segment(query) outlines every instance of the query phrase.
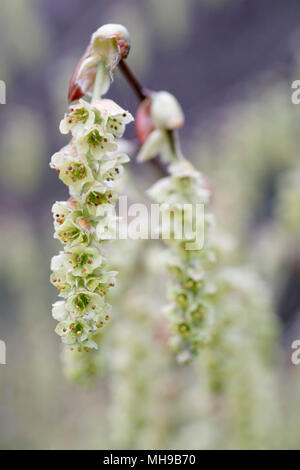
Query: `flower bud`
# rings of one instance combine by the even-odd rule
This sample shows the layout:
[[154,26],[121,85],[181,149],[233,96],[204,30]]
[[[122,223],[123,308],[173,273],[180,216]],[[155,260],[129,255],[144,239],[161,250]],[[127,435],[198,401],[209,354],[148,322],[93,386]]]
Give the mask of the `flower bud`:
[[116,43],[119,55],[119,60],[124,59],[128,56],[130,48],[130,36],[128,31],[123,25],[117,24],[106,24],[101,27],[94,33],[93,33],[91,42],[93,49],[103,56],[103,61],[106,57],[105,56],[104,41],[110,41],[106,44],[110,49],[114,43]]
[[151,113],[151,102],[150,98],[145,98],[139,106],[136,115],[135,120],[135,124],[137,136],[142,145],[155,128],[152,118]]
[[142,146],[137,156],[137,161],[142,162],[150,159],[156,156],[160,152],[162,148],[166,143],[166,132],[160,129],[156,129],[150,134],[145,142]]
[[177,129],[183,126],[184,122],[184,117],[183,112],[180,105],[175,97],[171,94],[165,91],[161,91],[154,94],[152,98],[151,114],[155,127],[170,130]]
[[81,228],[87,232],[91,231],[90,230],[90,225],[88,221],[89,220],[87,220],[83,217],[78,217],[76,220],[76,222]]
[[91,94],[95,79],[97,66],[100,60],[104,62],[106,70],[102,91],[102,95],[108,90],[113,76],[114,71],[120,60],[126,58],[130,49],[130,37],[128,31],[124,26],[116,24],[108,24],[99,28],[92,36],[87,49],[77,65],[71,79],[68,96],[69,102],[79,99],[86,94]]

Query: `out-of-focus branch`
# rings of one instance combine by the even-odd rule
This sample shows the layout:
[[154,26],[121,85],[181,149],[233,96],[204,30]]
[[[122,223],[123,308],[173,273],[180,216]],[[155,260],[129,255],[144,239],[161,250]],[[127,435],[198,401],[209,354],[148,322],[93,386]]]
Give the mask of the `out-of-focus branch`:
[[125,61],[125,60],[122,59],[119,63],[119,68],[129,84],[134,91],[139,100],[142,101],[148,97],[151,93],[151,91],[144,88],[137,79]]

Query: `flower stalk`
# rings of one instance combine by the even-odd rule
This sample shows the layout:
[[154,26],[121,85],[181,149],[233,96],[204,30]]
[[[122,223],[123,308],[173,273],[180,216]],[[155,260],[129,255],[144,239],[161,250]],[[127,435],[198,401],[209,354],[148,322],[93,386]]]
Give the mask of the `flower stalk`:
[[92,97],[92,102],[93,102],[101,98],[103,85],[105,69],[104,61],[100,60],[98,65],[97,70],[94,87]]

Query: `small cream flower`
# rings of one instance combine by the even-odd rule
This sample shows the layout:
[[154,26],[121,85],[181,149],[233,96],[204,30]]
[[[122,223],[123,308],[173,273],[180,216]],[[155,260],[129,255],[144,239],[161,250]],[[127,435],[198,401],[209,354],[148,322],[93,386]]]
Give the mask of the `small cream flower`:
[[76,141],[76,146],[78,153],[86,154],[89,152],[91,153],[92,157],[98,160],[106,154],[106,152],[112,152],[117,150],[117,145],[114,141],[113,135],[104,131],[102,127],[96,124],[88,128],[83,130],[79,135]]
[[69,243],[71,246],[75,244],[86,244],[89,242],[90,234],[83,225],[79,223],[76,212],[71,215],[67,217],[65,221],[55,230],[54,238],[58,238],[64,244]]
[[155,129],[148,137],[145,142],[142,146],[137,156],[137,160],[140,162],[143,162],[153,158],[160,153],[161,153],[164,148],[168,145],[167,136],[166,132],[160,129]]
[[154,93],[151,97],[151,114],[155,127],[161,129],[173,130],[182,127],[184,123],[184,115],[181,107],[177,99],[170,93],[165,91]]
[[67,344],[70,346],[77,346],[80,353],[83,347],[87,352],[89,348],[93,348],[97,349],[98,345],[93,341],[88,338],[94,333],[94,329],[86,322],[84,320],[76,319],[75,321],[71,320],[66,320],[59,322],[55,330],[57,334],[61,336],[63,343]]
[[74,104],[70,106],[69,111],[61,122],[60,125],[60,132],[63,134],[67,134],[71,131],[73,136],[77,136],[81,132],[84,127],[88,128],[95,123],[95,114],[90,104],[84,100],[80,100],[79,103]]
[[85,287],[89,290],[96,293],[104,295],[107,293],[107,290],[115,286],[118,273],[117,271],[108,271],[104,269],[100,269],[93,274],[84,279],[84,283]]
[[80,193],[84,185],[88,183],[93,183],[94,179],[93,174],[90,168],[87,160],[84,155],[71,156],[67,156],[60,152],[57,152],[52,156],[51,161],[51,167],[58,170],[59,178],[68,186],[73,186],[76,192]]
[[69,204],[67,201],[61,201],[53,204],[52,209],[54,224],[55,231],[56,231],[60,230],[60,226],[66,221],[68,217],[73,215],[75,209],[71,206]]
[[[51,262],[51,270],[53,270],[52,275],[51,273],[50,279],[51,283],[57,288],[59,292],[59,296],[64,298],[68,297],[76,285],[76,281],[71,274],[66,271],[64,263],[60,269],[56,269]],[[61,256],[57,256],[52,258],[52,263],[55,258],[59,258]]]
[[105,123],[106,132],[110,133],[119,138],[123,136],[125,129],[126,125],[133,121],[132,115],[127,111],[122,108],[113,101],[109,99],[101,99],[92,103],[94,107],[98,112]]
[[[169,132],[177,129],[183,126],[184,122],[184,115],[178,102],[174,96],[167,92],[162,91],[155,93],[148,98],[147,103],[150,99],[150,114],[149,118],[153,126],[153,130],[149,133],[147,133],[147,137],[142,146],[137,157],[138,161],[142,162],[155,157],[156,155],[160,154],[163,160],[169,163],[177,157],[174,154],[174,150],[170,144],[170,137]],[[140,121],[140,134],[142,134],[144,123]],[[147,129],[150,126],[147,120],[145,121]],[[148,110],[145,115],[149,114]],[[141,114],[142,116],[144,111],[143,110]]]
[[66,266],[69,270],[72,275],[75,276],[85,277],[90,274],[101,265],[103,261],[102,257],[97,249],[93,247],[87,247],[79,245],[72,248],[64,254],[65,258],[64,262]]
[[99,181],[104,181],[107,185],[107,183],[111,183],[122,175],[124,169],[123,164],[128,162],[129,158],[127,154],[122,153],[117,155],[105,155],[100,163],[99,171],[100,175]]
[[65,301],[58,301],[54,303],[52,307],[52,314],[53,318],[60,322],[65,320],[68,318],[69,314],[65,307]]
[[88,315],[91,317],[98,313],[102,313],[105,306],[103,297],[98,294],[82,289],[69,297],[66,302],[66,309],[70,312],[77,316],[81,316]]
[[85,195],[85,203],[87,207],[89,214],[93,216],[99,216],[103,214],[103,209],[108,209],[112,204],[116,202],[117,197],[117,193],[108,186],[100,183],[96,183],[98,184],[93,185],[89,191]]

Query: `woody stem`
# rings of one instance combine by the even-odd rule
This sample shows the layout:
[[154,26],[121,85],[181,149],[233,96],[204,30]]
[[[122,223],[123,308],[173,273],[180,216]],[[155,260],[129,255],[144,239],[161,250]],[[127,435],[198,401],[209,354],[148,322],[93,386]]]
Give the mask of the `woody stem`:
[[139,100],[142,101],[147,97],[149,93],[142,86],[133,73],[125,61],[122,59],[119,63],[119,67],[123,75],[129,84],[132,88]]

